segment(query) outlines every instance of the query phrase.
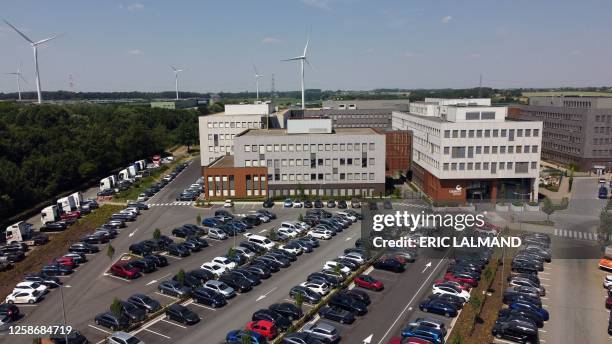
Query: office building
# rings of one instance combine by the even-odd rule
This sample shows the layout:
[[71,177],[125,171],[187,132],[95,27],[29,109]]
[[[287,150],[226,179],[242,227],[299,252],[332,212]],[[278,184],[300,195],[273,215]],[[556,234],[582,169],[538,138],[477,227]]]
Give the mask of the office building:
[[180,109],[197,108],[200,103],[197,99],[184,99],[180,100],[158,101],[151,101],[151,108],[173,109]]
[[338,110],[380,110],[384,109],[391,110],[408,111],[410,103],[408,99],[392,99],[390,100],[325,100],[322,105],[323,109]]
[[243,197],[269,196],[274,197],[303,195],[308,196],[376,196],[385,192],[385,134],[370,128],[332,128],[331,119],[302,119],[288,121],[287,129],[250,129],[236,135],[234,139],[234,157],[225,156],[217,158],[207,167],[203,167],[203,175],[208,184],[204,194],[208,198],[222,198],[226,196]]
[[[495,202],[498,198],[532,200],[537,199],[542,126],[542,122],[513,121],[505,119],[507,107],[491,106],[490,99],[432,99],[411,103],[409,112],[393,111],[393,129],[412,131],[412,155],[411,168],[413,181],[436,202],[460,203],[488,200]],[[506,195],[499,195],[501,190],[505,190]]]
[[542,159],[550,161],[567,166],[574,166],[580,170],[590,170],[605,169],[612,170],[612,97],[607,97],[547,96],[529,97],[529,105],[518,106],[518,113],[514,113],[508,116],[515,119],[529,121],[543,121],[542,150]]

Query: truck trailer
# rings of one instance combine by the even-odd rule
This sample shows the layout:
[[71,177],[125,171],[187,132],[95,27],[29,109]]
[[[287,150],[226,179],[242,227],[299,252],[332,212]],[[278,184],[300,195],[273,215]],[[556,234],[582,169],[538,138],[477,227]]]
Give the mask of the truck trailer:
[[23,221],[21,221],[7,227],[5,232],[6,238],[6,243],[9,244],[16,242],[18,243],[22,242],[26,242],[34,237],[34,231],[32,225]]
[[60,220],[60,214],[57,205],[52,205],[45,208],[41,211],[41,224],[43,225],[48,222],[54,222]]
[[61,212],[71,212],[78,209],[75,200],[70,196],[68,196],[58,199],[56,203]]
[[101,178],[99,187],[100,191],[105,191],[103,190],[111,189],[115,188],[116,182],[116,177],[114,176],[109,176],[107,177],[102,179]]

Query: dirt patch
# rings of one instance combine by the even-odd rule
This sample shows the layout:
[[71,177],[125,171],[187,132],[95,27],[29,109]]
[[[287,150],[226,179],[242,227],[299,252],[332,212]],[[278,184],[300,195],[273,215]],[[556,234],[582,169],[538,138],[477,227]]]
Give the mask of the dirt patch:
[[38,273],[43,267],[54,259],[66,253],[69,246],[74,243],[79,241],[80,238],[93,231],[102,224],[106,223],[112,214],[122,209],[122,206],[108,205],[103,205],[99,208],[81,219],[67,229],[58,233],[50,234],[50,241],[45,245],[36,247],[31,250],[23,261],[16,263],[12,269],[4,272],[0,273],[0,300],[3,300],[12,291],[14,286],[22,280],[24,275],[31,273]]

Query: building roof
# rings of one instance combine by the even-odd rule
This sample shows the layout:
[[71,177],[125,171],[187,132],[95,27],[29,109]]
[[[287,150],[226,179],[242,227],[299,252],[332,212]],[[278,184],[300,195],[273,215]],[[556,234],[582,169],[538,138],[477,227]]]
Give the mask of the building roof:
[[335,128],[331,134],[313,133],[287,134],[286,129],[272,129],[268,130],[264,129],[250,129],[238,135],[239,136],[274,136],[297,135],[334,135],[332,134],[341,135],[381,135],[381,133],[371,128],[367,128]]
[[234,156],[232,155],[225,155],[218,158],[211,163],[208,167],[211,168],[227,168],[234,167]]

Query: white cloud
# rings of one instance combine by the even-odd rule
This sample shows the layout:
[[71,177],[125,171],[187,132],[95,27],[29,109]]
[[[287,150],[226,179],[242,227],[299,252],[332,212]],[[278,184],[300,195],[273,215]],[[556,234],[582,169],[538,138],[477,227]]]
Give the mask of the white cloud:
[[278,38],[274,37],[264,37],[261,41],[261,43],[266,44],[273,44],[282,42],[282,40]]
[[143,51],[139,49],[132,49],[128,51],[128,54],[131,55],[142,55],[143,53]]
[[131,4],[126,7],[128,11],[139,11],[144,9],[145,7],[145,5],[141,3],[134,3],[132,4]]
[[415,57],[416,55],[415,53],[411,52],[405,52],[403,55],[403,56],[408,58]]
[[442,18],[441,17],[441,22],[444,24],[448,24],[453,18],[453,17],[449,15],[447,16],[446,16]]
[[331,0],[301,0],[301,2],[308,6],[327,11],[331,10],[330,4]]

